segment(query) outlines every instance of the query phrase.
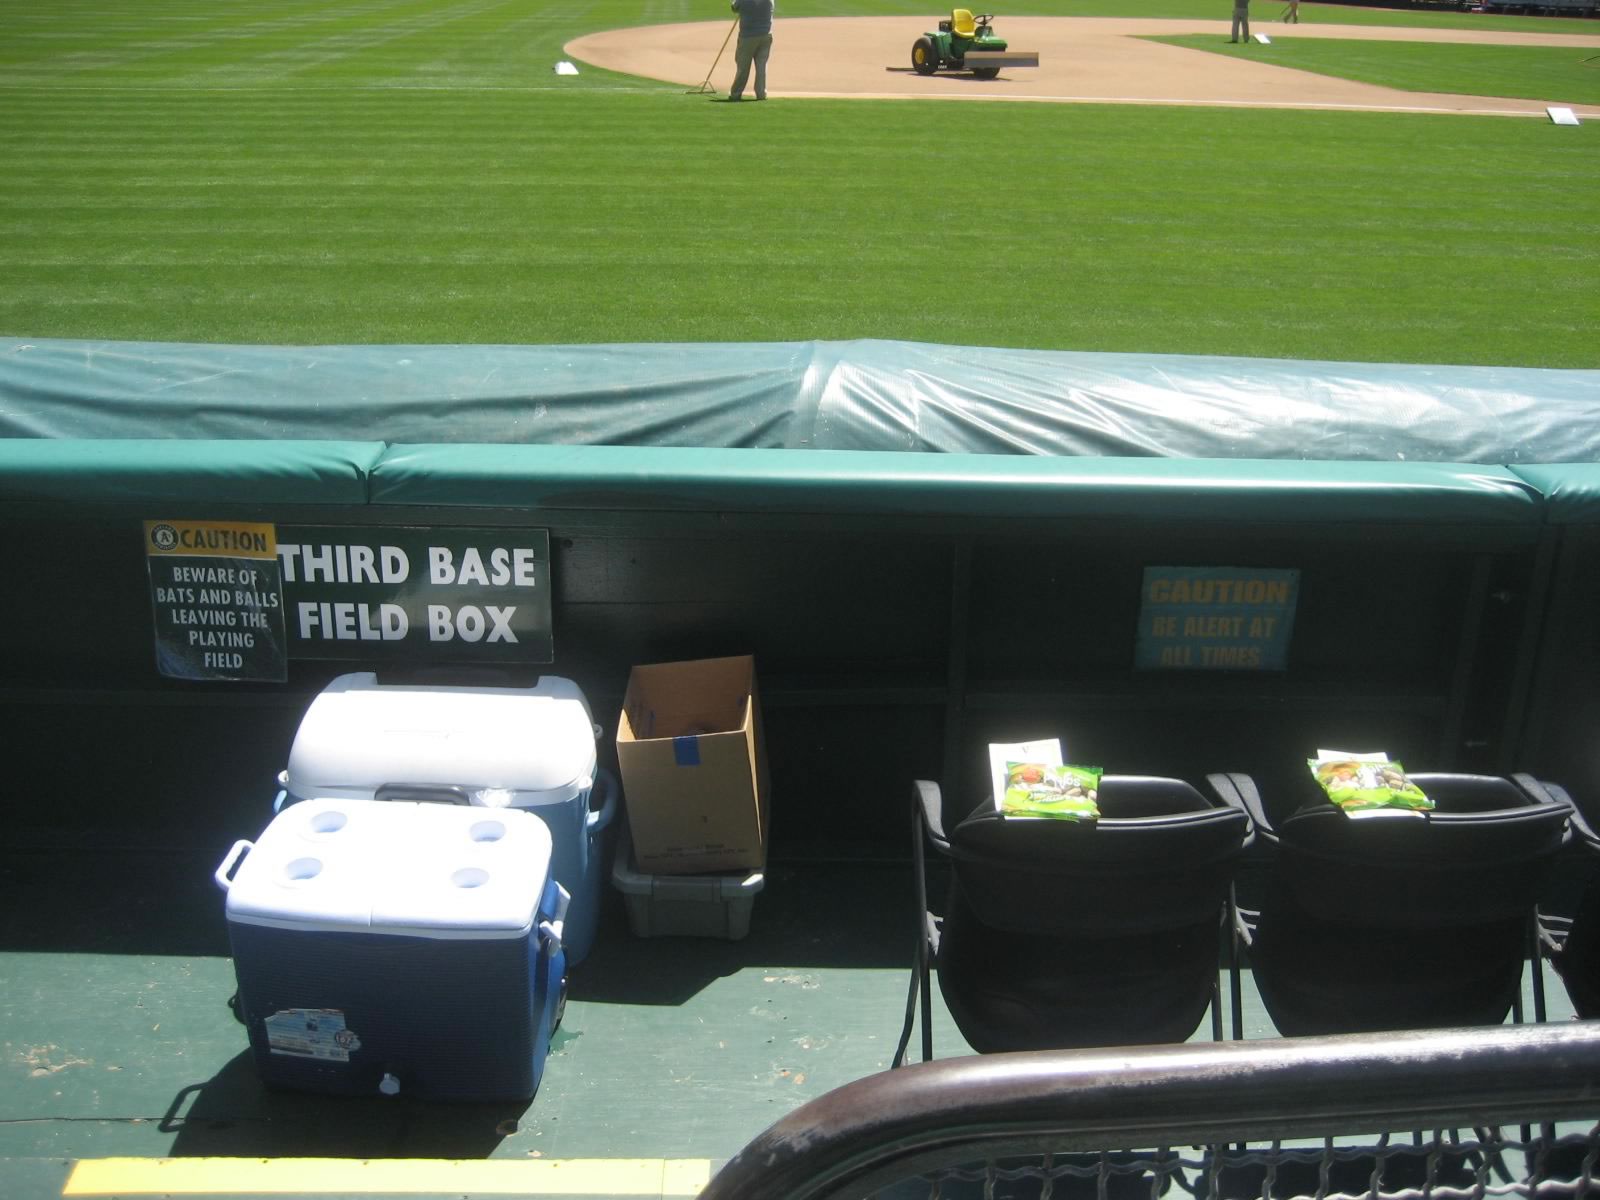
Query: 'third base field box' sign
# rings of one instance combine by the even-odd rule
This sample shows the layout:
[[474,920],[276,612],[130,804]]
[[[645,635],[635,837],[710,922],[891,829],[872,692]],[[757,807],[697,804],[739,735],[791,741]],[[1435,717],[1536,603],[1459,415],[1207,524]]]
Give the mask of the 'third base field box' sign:
[[274,532],[271,524],[203,521],[146,521],[143,529],[154,617],[157,670],[164,676],[188,680],[283,682],[286,678],[286,636]]
[[312,659],[360,659],[370,661],[547,663],[553,661],[548,530],[501,528],[349,527],[284,526],[278,529],[277,553],[283,576],[284,600],[292,657]]
[[1135,664],[1138,669],[1247,670],[1284,670],[1297,601],[1299,570],[1291,569],[1155,566],[1144,570]]
[[295,526],[194,521],[149,521],[145,528],[155,618],[158,666],[162,674],[184,679],[284,681],[288,658],[400,663],[548,663],[553,661],[549,536],[543,529]]

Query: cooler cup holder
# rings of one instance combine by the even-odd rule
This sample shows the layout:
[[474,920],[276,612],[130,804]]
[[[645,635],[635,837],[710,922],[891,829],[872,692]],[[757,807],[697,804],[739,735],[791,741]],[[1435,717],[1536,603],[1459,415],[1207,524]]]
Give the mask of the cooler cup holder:
[[324,809],[313,814],[307,823],[310,833],[324,835],[336,833],[344,829],[348,822],[348,814],[336,809]]
[[471,825],[469,832],[472,841],[479,843],[492,843],[500,840],[506,835],[506,827],[503,822],[496,820],[484,820]]
[[465,867],[457,870],[450,877],[451,882],[456,888],[469,889],[480,887],[488,883],[490,876],[488,871],[479,867]]
[[319,876],[323,869],[323,861],[314,857],[301,857],[291,861],[283,867],[284,880],[292,884],[303,884]]

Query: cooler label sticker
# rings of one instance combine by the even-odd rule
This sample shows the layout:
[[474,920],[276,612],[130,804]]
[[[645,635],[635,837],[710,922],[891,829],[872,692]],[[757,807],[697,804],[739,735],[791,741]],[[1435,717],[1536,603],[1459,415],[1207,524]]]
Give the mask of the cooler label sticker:
[[277,1012],[266,1018],[264,1024],[271,1053],[336,1062],[349,1062],[351,1052],[360,1050],[360,1038],[346,1026],[345,1015],[342,1011],[329,1009],[290,1009]]

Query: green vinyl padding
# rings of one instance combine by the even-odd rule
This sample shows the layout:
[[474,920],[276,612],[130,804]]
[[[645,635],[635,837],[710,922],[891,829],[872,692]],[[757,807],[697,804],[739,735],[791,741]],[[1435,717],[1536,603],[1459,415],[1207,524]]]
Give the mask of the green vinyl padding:
[[1600,523],[1600,463],[1577,463],[1513,467],[1514,473],[1539,490],[1544,500],[1547,521],[1552,524],[1572,525]]
[[372,471],[373,504],[567,509],[892,514],[923,516],[1148,518],[1163,520],[1433,522],[1534,525],[1542,518],[1538,490],[1501,467],[1462,464],[1136,458],[1084,458],[852,451],[479,444],[393,446]]
[[1080,458],[861,451],[482,444],[396,445],[346,441],[249,441],[150,439],[0,439],[0,499],[98,504],[153,500],[205,503],[291,503],[645,511],[711,511],[998,517],[1110,517],[1213,521],[1538,523],[1549,505],[1554,520],[1583,523],[1600,519],[1600,464],[1505,468],[1464,464],[1138,458]]
[[0,439],[0,500],[104,504],[156,500],[177,500],[199,504],[252,503],[366,504],[369,472],[384,452],[382,442],[324,441],[245,441],[157,439],[28,439]]

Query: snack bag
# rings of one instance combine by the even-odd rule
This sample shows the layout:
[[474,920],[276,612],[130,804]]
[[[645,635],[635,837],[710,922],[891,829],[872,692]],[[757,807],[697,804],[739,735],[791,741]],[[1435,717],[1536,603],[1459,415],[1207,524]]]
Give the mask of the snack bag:
[[1314,777],[1333,803],[1347,813],[1386,808],[1426,811],[1434,808],[1434,803],[1405,775],[1402,763],[1384,760],[1320,759],[1307,761]]
[[1095,820],[1099,815],[1097,801],[1099,784],[1103,771],[1097,767],[1012,762],[1007,764],[1006,785],[1000,810],[1005,816],[1038,817],[1071,820]]
[[993,804],[996,812],[1003,812],[1003,804],[1007,783],[1007,766],[1011,763],[1030,763],[1045,766],[1059,766],[1065,761],[1059,737],[1009,744],[990,743],[988,748]]

